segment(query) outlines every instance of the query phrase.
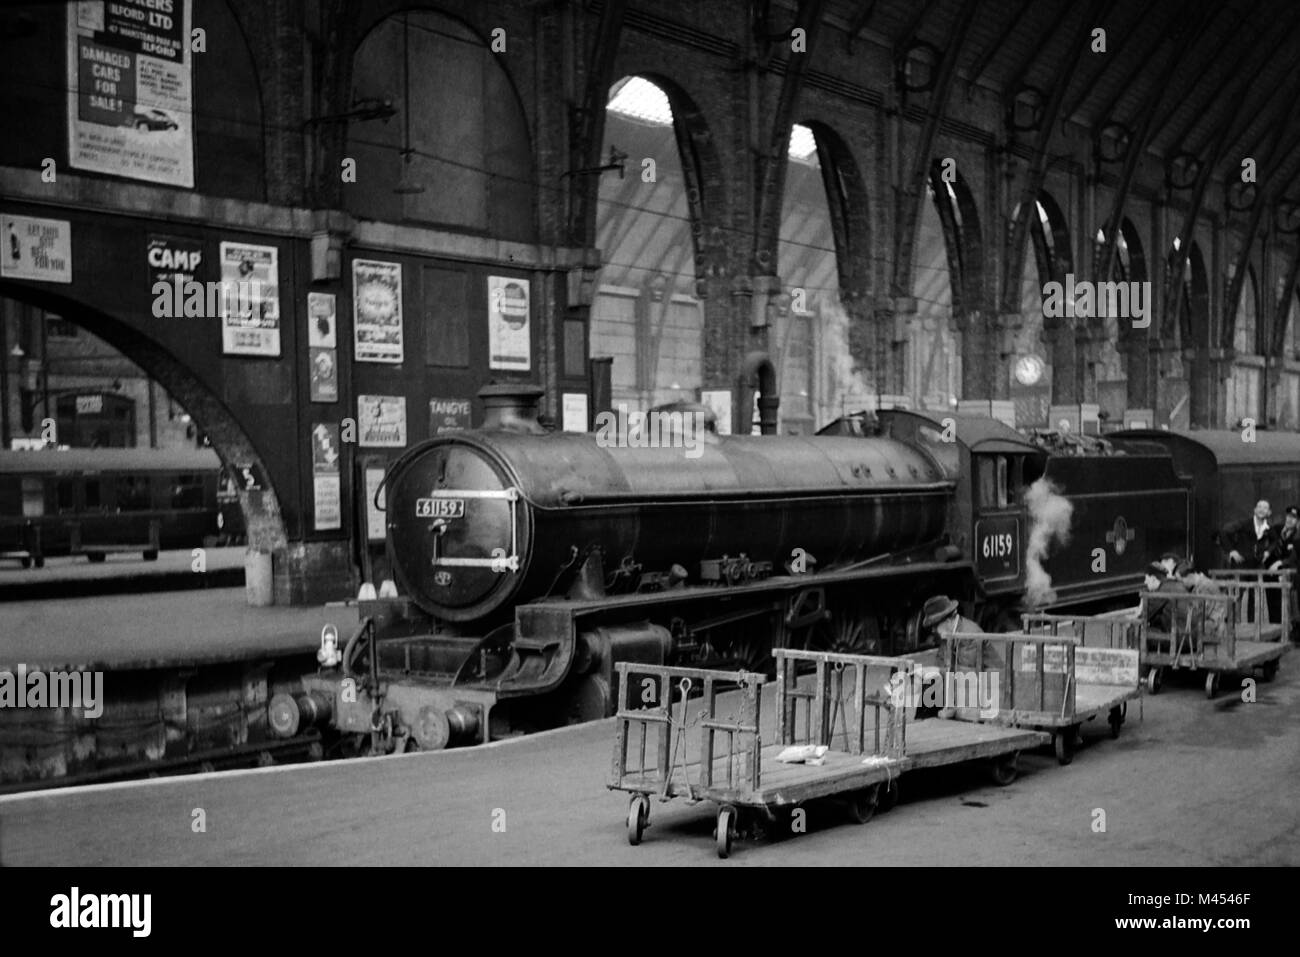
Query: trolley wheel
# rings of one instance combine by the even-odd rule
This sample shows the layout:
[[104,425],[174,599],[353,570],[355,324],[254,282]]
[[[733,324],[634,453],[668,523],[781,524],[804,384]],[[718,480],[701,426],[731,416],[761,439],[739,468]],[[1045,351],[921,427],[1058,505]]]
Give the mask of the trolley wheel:
[[878,804],[879,786],[875,785],[849,794],[848,807],[850,817],[855,823],[865,824],[871,820],[875,813]]
[[32,559],[29,557],[24,557],[20,559],[22,569],[27,569],[31,567],[32,563]]
[[730,855],[735,834],[736,820],[736,810],[730,806],[724,806],[718,811],[716,832],[716,847],[719,858],[726,859]]
[[1148,672],[1146,679],[1147,690],[1149,694],[1156,695],[1159,691],[1162,684],[1162,675],[1160,667],[1152,667]]
[[1205,691],[1207,699],[1213,699],[1218,693],[1220,686],[1220,674],[1216,671],[1211,671],[1207,673],[1205,685]]
[[648,823],[649,805],[647,798],[641,794],[635,794],[631,799],[627,818],[628,840],[630,845],[636,846],[641,843],[643,832]]
[[1122,726],[1124,722],[1124,717],[1120,707],[1116,706],[1111,709],[1109,713],[1108,720],[1112,739],[1118,739],[1120,735]]
[[881,787],[878,797],[878,810],[883,813],[892,810],[898,803],[900,796],[900,787],[898,778],[894,778],[885,785]]
[[1265,663],[1262,667],[1262,680],[1266,682],[1273,681],[1278,671],[1280,662],[1277,660],[1273,660]]
[[1053,738],[1055,753],[1059,764],[1063,766],[1068,765],[1072,762],[1074,754],[1074,745],[1077,728],[1073,725],[1059,730],[1054,734]]
[[990,774],[993,781],[998,787],[1004,787],[1012,784],[1018,775],[1018,752],[1012,752],[1011,754],[995,758],[990,766]]

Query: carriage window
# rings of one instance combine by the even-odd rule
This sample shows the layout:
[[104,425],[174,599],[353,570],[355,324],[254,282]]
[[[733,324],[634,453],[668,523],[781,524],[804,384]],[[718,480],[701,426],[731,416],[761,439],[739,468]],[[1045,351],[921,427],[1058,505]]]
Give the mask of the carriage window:
[[38,477],[23,477],[22,482],[22,514],[26,517],[39,517],[45,515],[45,491],[44,480]]
[[75,509],[73,490],[73,480],[64,478],[57,481],[57,508],[60,512],[71,511]]
[[203,480],[202,476],[191,474],[182,474],[175,477],[175,481],[171,486],[171,507],[177,509],[192,509],[203,508]]
[[996,458],[997,466],[997,498],[999,507],[1006,507],[1009,501],[1008,496],[1008,461],[1006,456],[999,456]]
[[85,507],[88,509],[99,509],[101,506],[101,487],[99,479],[86,479],[84,485]]
[[148,477],[142,476],[123,476],[116,479],[116,503],[119,511],[138,511],[150,509],[150,490]]

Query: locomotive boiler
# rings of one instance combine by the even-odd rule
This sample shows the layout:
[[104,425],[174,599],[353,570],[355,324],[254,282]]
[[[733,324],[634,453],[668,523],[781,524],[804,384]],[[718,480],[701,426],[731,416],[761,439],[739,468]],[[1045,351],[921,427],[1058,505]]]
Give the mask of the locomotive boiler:
[[987,630],[1014,630],[1022,611],[1133,603],[1145,563],[1162,551],[1188,549],[1190,491],[1166,452],[1149,444],[1121,450],[1075,444],[1049,448],[988,417],[893,411],[838,420],[816,437],[686,436],[695,422],[681,413],[654,448],[606,435],[547,432],[536,420],[538,389],[512,385],[483,389],[486,420],[481,429],[438,437],[413,447],[390,466],[385,478],[388,553],[399,595],[359,603],[360,623],[340,653],[323,647],[321,672],[304,677],[301,693],[277,695],[270,706],[271,727],[284,737],[319,724],[372,752],[446,747],[610,714],[616,661],[766,671],[777,646],[881,654],[909,654],[922,645],[921,608],[928,597],[946,593]]
[[[344,732],[373,735],[376,748],[428,747],[609,714],[614,661],[765,669],[773,647],[793,646],[863,651],[916,645],[919,604],[936,588],[957,588],[963,565],[948,536],[957,477],[922,447],[889,438],[719,436],[709,431],[693,456],[670,430],[657,448],[602,441],[599,435],[546,432],[535,419],[539,390],[489,386],[481,394],[488,412],[484,428],[435,438],[413,448],[390,467],[385,479],[389,555],[400,597],[361,603],[362,624],[343,650],[338,673],[311,677],[299,699],[284,695],[272,705],[272,725],[282,734],[294,733],[315,715]],[[697,421],[681,418],[682,431]]]

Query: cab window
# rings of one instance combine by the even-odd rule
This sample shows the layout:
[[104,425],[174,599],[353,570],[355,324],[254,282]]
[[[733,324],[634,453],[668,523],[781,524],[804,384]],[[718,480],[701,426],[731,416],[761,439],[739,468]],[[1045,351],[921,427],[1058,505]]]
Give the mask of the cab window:
[[977,458],[976,470],[978,503],[980,508],[1006,508],[1010,502],[1011,469],[1007,455],[984,455]]

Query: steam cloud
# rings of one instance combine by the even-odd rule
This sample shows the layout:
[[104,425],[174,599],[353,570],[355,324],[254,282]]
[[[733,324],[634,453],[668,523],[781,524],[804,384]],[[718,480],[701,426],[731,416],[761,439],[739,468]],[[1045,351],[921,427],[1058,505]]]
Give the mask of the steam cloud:
[[1026,571],[1026,606],[1036,608],[1054,601],[1056,596],[1050,574],[1041,566],[1053,542],[1063,545],[1068,542],[1073,506],[1045,477],[1040,477],[1025,492],[1026,505],[1030,516],[1030,530],[1027,548]]

